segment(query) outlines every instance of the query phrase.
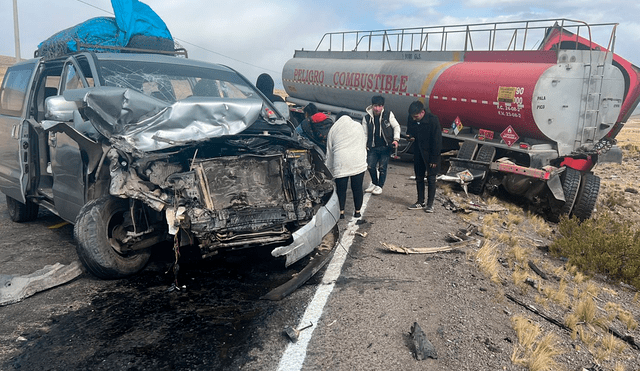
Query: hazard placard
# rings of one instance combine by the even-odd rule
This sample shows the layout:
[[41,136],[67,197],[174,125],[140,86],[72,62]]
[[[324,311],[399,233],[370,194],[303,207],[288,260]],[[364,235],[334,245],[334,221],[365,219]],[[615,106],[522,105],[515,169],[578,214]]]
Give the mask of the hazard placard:
[[463,127],[463,126],[459,117],[456,117],[454,121],[451,126],[455,135],[457,135],[462,131]]
[[500,135],[502,139],[508,146],[511,146],[520,138],[510,124]]

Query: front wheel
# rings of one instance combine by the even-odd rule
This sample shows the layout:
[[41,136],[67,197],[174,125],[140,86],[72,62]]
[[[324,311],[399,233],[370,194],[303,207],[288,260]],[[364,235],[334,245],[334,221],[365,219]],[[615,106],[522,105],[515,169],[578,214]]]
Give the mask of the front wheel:
[[107,196],[89,202],[83,206],[76,220],[74,231],[75,238],[77,242],[77,251],[79,258],[90,273],[99,278],[108,279],[115,279],[125,277],[136,273],[143,269],[149,259],[150,253],[146,250],[124,252],[121,242],[127,231],[133,231],[133,225],[131,221],[129,210],[129,200]]
[[27,200],[27,203],[25,204],[9,196],[6,196],[7,209],[11,220],[19,223],[31,221],[35,220],[37,218],[39,209],[39,205]]

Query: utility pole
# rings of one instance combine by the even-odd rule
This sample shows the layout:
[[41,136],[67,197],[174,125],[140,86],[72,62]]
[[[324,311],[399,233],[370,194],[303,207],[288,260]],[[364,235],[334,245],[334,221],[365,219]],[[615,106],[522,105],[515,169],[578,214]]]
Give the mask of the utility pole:
[[16,62],[20,61],[21,60],[20,51],[19,30],[18,19],[17,0],[13,0],[13,6],[14,26],[15,48],[15,52]]

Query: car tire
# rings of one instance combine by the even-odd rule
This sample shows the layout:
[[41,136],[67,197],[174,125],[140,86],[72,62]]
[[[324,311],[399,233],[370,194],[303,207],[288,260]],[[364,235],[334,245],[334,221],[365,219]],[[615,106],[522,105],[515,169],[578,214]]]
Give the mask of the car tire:
[[562,177],[563,193],[564,191],[565,203],[560,207],[559,214],[562,215],[569,215],[573,209],[580,187],[581,180],[582,176],[580,171],[567,167]]
[[35,220],[37,218],[39,209],[39,205],[27,200],[27,203],[25,204],[9,196],[6,196],[6,200],[7,208],[9,215],[10,219],[15,222],[21,223]]
[[74,227],[74,233],[77,244],[76,250],[80,260],[91,274],[101,279],[115,279],[125,277],[136,273],[143,269],[149,259],[150,253],[146,249],[127,254],[120,253],[116,248],[117,240],[116,231],[124,226],[125,214],[129,212],[129,200],[106,196],[89,202],[81,208]]
[[600,178],[592,173],[587,173],[582,176],[581,186],[573,210],[573,215],[582,221],[589,219],[593,213],[599,192],[600,186]]

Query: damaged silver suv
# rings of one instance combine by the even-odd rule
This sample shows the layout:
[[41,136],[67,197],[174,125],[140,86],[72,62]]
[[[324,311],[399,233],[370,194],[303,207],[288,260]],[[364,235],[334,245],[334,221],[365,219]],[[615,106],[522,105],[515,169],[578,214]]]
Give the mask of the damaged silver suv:
[[334,232],[339,211],[330,174],[323,163],[323,154],[315,147],[296,136],[291,125],[275,106],[244,77],[230,68],[171,55],[84,52],[47,60],[38,57],[9,67],[0,92],[0,188],[5,195],[12,221],[23,222],[35,219],[40,205],[73,224],[78,256],[88,270],[99,278],[118,278],[136,273],[144,267],[154,246],[163,241],[173,241],[174,246],[198,245],[203,256],[215,254],[222,249],[270,248],[274,257],[285,256],[287,266],[308,255],[320,245],[324,236]]

